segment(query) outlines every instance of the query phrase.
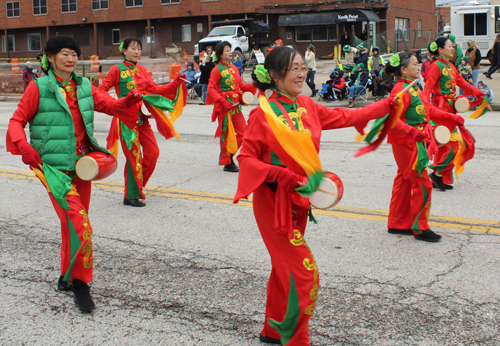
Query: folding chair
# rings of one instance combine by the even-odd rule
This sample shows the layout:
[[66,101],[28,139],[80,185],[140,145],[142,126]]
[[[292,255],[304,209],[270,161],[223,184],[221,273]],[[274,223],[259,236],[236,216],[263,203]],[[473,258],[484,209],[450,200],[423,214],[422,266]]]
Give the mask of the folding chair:
[[187,96],[191,99],[198,99],[198,97],[197,93],[195,89],[195,86],[198,84],[196,83],[189,89],[188,90],[188,94]]
[[368,98],[369,94],[368,92],[368,88],[372,83],[371,79],[368,79],[367,83],[364,86],[362,90],[358,95],[358,97],[362,99],[366,102]]
[[322,83],[322,89],[317,89],[318,101],[322,100],[320,99],[326,100],[328,98],[328,94],[327,87],[330,85],[326,83]]

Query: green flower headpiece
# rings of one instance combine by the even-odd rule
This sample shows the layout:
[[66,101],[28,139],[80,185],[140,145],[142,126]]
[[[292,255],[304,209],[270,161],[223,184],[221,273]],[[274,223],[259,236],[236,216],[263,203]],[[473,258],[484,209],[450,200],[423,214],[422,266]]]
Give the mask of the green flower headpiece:
[[258,81],[265,84],[270,84],[272,80],[269,74],[269,71],[263,66],[265,65],[257,65],[255,68],[254,73],[256,76]]
[[44,70],[48,70],[50,62],[49,61],[46,54],[44,54],[41,61],[42,63],[42,67]]
[[119,47],[119,50],[122,54],[124,50],[124,48],[123,50],[124,44],[124,42],[122,42]]
[[309,44],[309,47],[314,48],[316,47],[312,44]]
[[219,61],[218,60],[217,55],[214,53],[212,53],[211,58],[212,56],[212,61],[215,62]]
[[432,42],[430,45],[430,49],[432,52],[436,52],[438,50],[438,46],[436,42]]
[[399,54],[394,54],[390,57],[389,61],[391,66],[394,67],[398,67],[400,64],[400,59]]

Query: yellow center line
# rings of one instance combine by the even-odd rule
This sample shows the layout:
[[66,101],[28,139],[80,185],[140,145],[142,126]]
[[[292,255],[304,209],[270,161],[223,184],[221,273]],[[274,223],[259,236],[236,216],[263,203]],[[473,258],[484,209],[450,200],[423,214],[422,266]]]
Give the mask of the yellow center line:
[[[429,225],[433,227],[445,228],[474,231],[479,232],[500,234],[500,221],[435,215],[431,215],[429,221]],[[176,198],[213,203],[232,204],[234,195],[199,191],[151,186],[144,189],[148,195]],[[314,209],[313,213],[319,215],[387,222],[388,211],[384,210],[341,206],[337,206],[334,210],[322,210]],[[33,172],[0,169],[0,176],[21,179],[37,180]],[[123,182],[101,181],[95,181],[93,187],[105,190],[118,191],[123,191]],[[251,197],[248,201],[244,200],[240,201],[237,205],[241,206],[252,207]]]

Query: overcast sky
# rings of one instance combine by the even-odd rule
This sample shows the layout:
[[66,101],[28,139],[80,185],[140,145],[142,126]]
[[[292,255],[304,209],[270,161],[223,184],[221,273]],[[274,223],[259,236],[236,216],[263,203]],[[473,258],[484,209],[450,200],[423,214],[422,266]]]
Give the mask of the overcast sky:
[[[438,5],[449,4],[454,6],[457,5],[463,5],[467,4],[470,0],[436,0],[436,5]],[[486,1],[478,0],[478,2],[483,3],[486,5],[486,4],[490,4],[488,3],[490,2],[486,3]]]

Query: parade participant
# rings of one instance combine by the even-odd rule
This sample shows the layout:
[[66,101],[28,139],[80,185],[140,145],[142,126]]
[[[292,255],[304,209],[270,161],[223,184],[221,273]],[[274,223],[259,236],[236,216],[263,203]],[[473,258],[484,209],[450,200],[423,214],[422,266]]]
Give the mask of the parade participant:
[[[128,110],[141,100],[141,95],[134,90],[124,99],[116,100],[109,96],[98,93],[87,78],[82,78],[74,72],[80,52],[79,45],[73,38],[61,35],[50,38],[45,45],[43,61],[45,76],[30,83],[15,112],[10,121],[7,133],[7,151],[15,155],[22,155],[23,162],[29,165],[46,188],[54,208],[61,222],[61,275],[58,282],[58,289],[62,291],[72,290],[79,308],[83,311],[91,311],[95,306],[90,294],[88,283],[92,282],[93,272],[92,228],[88,219],[88,215],[91,192],[91,182],[82,180],[75,175],[76,161],[91,151],[99,151],[112,155],[104,148],[99,146],[93,135],[94,123],[94,111],[115,115],[124,121],[129,126],[133,126],[136,117]],[[31,144],[27,142],[24,128],[29,123]]]
[[[453,47],[449,38],[441,37],[430,45],[430,49],[433,53],[437,52],[439,56],[435,62],[430,65],[424,90],[421,98],[424,103],[430,103],[430,95],[433,94],[432,103],[437,108],[450,113],[456,113],[454,104],[457,99],[456,90],[456,85],[464,90],[464,95],[469,96],[476,97],[477,101],[471,102],[471,107],[484,102],[483,95],[478,89],[464,80],[450,60],[453,55]],[[460,136],[455,128],[453,132],[449,143],[439,147],[435,159],[434,164],[430,166],[434,171],[430,175],[434,185],[442,191],[453,189],[453,178],[454,158],[458,151],[459,147]]]
[[217,63],[216,67],[212,69],[208,86],[207,97],[206,104],[214,104],[212,116],[212,122],[218,121],[218,127],[214,138],[220,138],[220,146],[221,150],[218,164],[224,166],[223,170],[229,172],[238,172],[239,168],[234,162],[234,155],[241,145],[242,138],[246,128],[246,123],[239,100],[240,93],[243,91],[249,91],[255,94],[255,88],[251,82],[247,84],[243,83],[236,67],[231,62],[232,58],[231,43],[224,41],[217,44],[214,59]]
[[[426,170],[430,158],[437,148],[433,138],[433,130],[429,119],[448,124],[452,129],[457,125],[464,125],[464,119],[460,116],[442,111],[430,105],[424,106],[420,98],[421,90],[414,85],[403,95],[404,113],[395,126],[388,134],[388,143],[392,144],[393,154],[398,168],[393,187],[388,220],[388,232],[392,234],[414,234],[416,239],[431,242],[439,241],[441,236],[431,231],[428,222],[431,203],[432,183]],[[403,90],[413,81],[419,78],[420,72],[416,56],[410,52],[402,52],[391,56],[386,72],[395,75],[398,79],[391,93],[391,98]]]
[[315,97],[317,93],[315,86],[315,82],[314,79],[316,72],[316,63],[315,59],[316,56],[315,47],[311,44],[310,43],[306,50],[305,55],[305,59],[308,70],[306,81],[306,83],[310,89],[311,89],[312,93],[309,97]]
[[[112,120],[110,131],[107,140],[107,146],[117,157],[118,147],[118,139],[120,139],[123,152],[126,158],[124,173],[125,185],[123,204],[135,207],[143,207],[147,204],[143,201],[145,197],[143,190],[154,171],[159,154],[158,144],[148,119],[137,105],[135,110],[137,115],[137,124],[132,130],[123,125],[115,119]],[[142,44],[138,38],[127,38],[121,44],[119,49],[124,57],[125,62],[112,66],[99,89],[99,93],[106,93],[114,87],[119,98],[126,97],[133,88],[144,94],[160,95],[168,99],[178,101],[179,87],[184,87],[184,83],[179,76],[173,81],[163,86],[156,85],[146,69],[138,64],[141,56]],[[186,95],[184,91],[183,95],[184,99]]]
[[308,215],[310,211],[309,199],[303,197],[296,192],[299,181],[305,182],[306,177],[291,170],[290,165],[284,166],[284,154],[273,147],[276,138],[266,119],[268,113],[294,131],[309,133],[315,155],[319,151],[322,130],[355,126],[363,127],[370,119],[381,117],[392,111],[391,100],[381,101],[359,109],[327,108],[314,102],[311,98],[301,95],[307,69],[303,56],[295,49],[287,47],[275,47],[267,56],[264,64],[256,67],[252,76],[255,84],[261,91],[273,90],[268,102],[263,96],[258,97],[262,103],[251,112],[239,159],[241,167],[237,190],[234,202],[246,197],[253,192],[253,205],[256,221],[271,258],[272,269],[267,289],[267,299],[264,326],[260,335],[260,340],[267,343],[281,343],[288,346],[303,345],[310,345],[308,322],[314,311],[319,284],[317,264],[304,238],[304,234]]

